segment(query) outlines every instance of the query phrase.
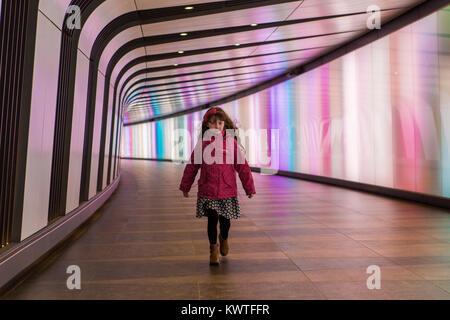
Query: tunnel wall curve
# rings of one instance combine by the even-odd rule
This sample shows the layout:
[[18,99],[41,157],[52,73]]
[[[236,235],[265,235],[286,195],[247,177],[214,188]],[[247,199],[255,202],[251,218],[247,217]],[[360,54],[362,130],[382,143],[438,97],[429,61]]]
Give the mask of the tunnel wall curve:
[[[220,106],[224,109],[245,133],[253,130],[262,134],[260,140],[245,144],[250,165],[259,168],[269,167],[287,173],[296,173],[385,188],[440,198],[447,202],[450,197],[450,77],[450,41],[448,34],[450,11],[447,7],[391,34],[311,71],[262,91]],[[186,115],[124,127],[121,150],[121,156],[125,158],[185,160],[193,149],[204,111],[198,111]],[[279,157],[268,164],[271,130],[279,134]]]
[[[117,188],[120,180],[120,170],[118,149],[122,122],[119,108],[113,108],[111,103],[103,110],[104,76],[100,69],[94,73],[100,80],[95,88],[99,92],[93,104],[103,106],[92,110],[87,110],[88,72],[91,63],[88,53],[84,52],[80,36],[89,32],[82,28],[91,15],[102,1],[66,0],[16,0],[18,1],[0,1],[2,66],[1,86],[8,89],[2,95],[1,111],[2,115],[1,165],[0,206],[0,290],[4,289],[31,266],[81,225],[104,204]],[[81,9],[80,26],[69,27],[69,22],[76,12],[70,9],[70,5],[76,5]],[[86,121],[92,111],[92,132],[88,135]],[[87,141],[90,146],[90,153],[86,152]],[[83,176],[89,180],[83,184]]]

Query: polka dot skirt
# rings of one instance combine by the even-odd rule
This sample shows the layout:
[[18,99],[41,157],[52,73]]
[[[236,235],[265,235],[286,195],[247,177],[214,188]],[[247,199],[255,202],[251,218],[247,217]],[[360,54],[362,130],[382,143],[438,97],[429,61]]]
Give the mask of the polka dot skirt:
[[215,210],[218,214],[223,216],[228,219],[238,219],[240,215],[240,208],[237,196],[236,197],[221,199],[211,199],[200,197],[198,197],[197,202],[196,218],[200,218],[203,216],[207,216],[207,209],[211,209]]

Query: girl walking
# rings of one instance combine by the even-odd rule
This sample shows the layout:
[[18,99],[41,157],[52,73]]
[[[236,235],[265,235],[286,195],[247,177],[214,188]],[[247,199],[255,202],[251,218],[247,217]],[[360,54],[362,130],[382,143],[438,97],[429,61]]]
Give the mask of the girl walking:
[[189,197],[189,192],[199,169],[201,169],[200,177],[198,181],[198,188],[196,212],[196,217],[200,218],[204,216],[208,217],[208,225],[207,232],[210,244],[210,265],[219,265],[219,247],[217,243],[217,225],[219,221],[220,231],[219,237],[220,249],[220,254],[225,257],[229,252],[228,235],[230,224],[230,219],[238,219],[240,215],[240,209],[237,194],[236,172],[237,172],[247,196],[251,199],[256,192],[250,168],[238,145],[236,136],[229,134],[230,130],[237,130],[236,126],[226,113],[220,108],[213,107],[208,110],[203,118],[201,136],[190,157],[190,161],[186,166],[179,188],[185,197]]

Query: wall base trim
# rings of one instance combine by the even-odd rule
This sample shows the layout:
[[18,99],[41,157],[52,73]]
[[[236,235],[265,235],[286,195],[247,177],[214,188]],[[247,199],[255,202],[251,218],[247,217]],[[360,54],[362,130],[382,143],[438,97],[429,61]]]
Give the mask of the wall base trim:
[[[342,187],[349,189],[371,193],[398,199],[410,201],[447,209],[450,209],[450,198],[448,198],[432,195],[397,189],[387,187],[368,184],[335,178],[287,171],[278,170],[276,175],[298,179],[335,186]],[[255,172],[261,172],[261,168],[255,167],[251,167],[251,170]]]
[[55,221],[55,222],[32,235],[21,242],[16,244],[10,244],[11,247],[5,247],[0,253],[0,294],[4,293],[12,287],[34,264],[38,260],[48,253],[69,235],[91,217],[95,212],[99,210],[115,191],[119,185],[120,179],[120,174],[115,180],[100,193],[99,193],[90,200],[83,203],[76,209]]

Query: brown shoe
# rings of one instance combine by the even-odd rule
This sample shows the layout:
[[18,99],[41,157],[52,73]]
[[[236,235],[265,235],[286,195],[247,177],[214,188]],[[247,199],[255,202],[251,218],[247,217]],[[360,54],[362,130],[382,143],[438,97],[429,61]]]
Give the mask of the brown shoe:
[[222,239],[221,235],[219,233],[220,250],[220,252],[222,256],[226,256],[228,254],[229,250],[228,240],[226,240]]
[[211,243],[210,246],[210,265],[218,265],[219,263],[219,256],[218,249],[218,245],[217,243],[213,245]]

